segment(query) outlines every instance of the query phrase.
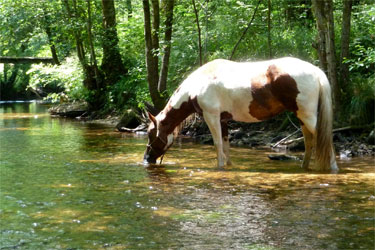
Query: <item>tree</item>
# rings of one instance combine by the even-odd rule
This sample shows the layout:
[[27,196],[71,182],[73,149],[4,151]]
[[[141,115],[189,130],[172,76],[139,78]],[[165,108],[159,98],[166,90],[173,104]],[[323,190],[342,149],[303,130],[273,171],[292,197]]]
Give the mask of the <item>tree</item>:
[[104,73],[105,77],[105,84],[110,85],[116,83],[121,77],[127,73],[127,69],[125,68],[120,55],[118,45],[118,39],[116,27],[116,14],[115,9],[114,0],[102,0],[102,12],[103,16],[102,20],[103,30],[103,39],[102,43],[103,51],[103,57],[102,61],[101,68]]
[[160,15],[159,0],[151,0],[152,6],[152,23],[151,20],[151,16],[149,0],[143,0],[144,22],[145,46],[146,56],[147,78],[151,98],[156,109],[161,110],[166,103],[166,86],[171,48],[172,29],[174,0],[170,0],[164,1],[165,19],[165,29],[163,53],[160,75],[159,74],[159,59],[160,47],[159,43],[160,19]]
[[339,109],[339,94],[340,92],[338,84],[337,77],[335,42],[334,26],[333,9],[333,0],[322,1],[318,0],[313,0],[313,7],[316,19],[317,27],[319,36],[318,53],[321,66],[327,73],[333,90],[334,96],[334,103],[337,110]]

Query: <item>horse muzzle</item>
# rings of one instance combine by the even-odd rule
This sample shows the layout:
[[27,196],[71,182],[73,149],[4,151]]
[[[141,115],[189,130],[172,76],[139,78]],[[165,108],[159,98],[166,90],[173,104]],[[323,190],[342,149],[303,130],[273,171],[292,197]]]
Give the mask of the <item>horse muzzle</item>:
[[144,155],[143,163],[146,164],[156,164],[156,157],[152,157],[151,155],[146,152]]

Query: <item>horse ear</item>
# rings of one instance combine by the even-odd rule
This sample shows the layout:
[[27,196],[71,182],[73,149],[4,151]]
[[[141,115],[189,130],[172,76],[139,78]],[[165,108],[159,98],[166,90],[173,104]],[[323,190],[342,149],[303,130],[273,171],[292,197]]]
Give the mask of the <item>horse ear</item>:
[[153,122],[155,125],[156,127],[157,121],[156,123],[156,119],[150,112],[146,112],[148,113],[148,116],[151,122]]

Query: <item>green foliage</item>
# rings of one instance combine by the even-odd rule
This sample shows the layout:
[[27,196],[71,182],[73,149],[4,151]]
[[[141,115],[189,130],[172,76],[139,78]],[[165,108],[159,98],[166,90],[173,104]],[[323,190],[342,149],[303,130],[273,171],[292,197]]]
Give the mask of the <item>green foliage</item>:
[[108,110],[115,109],[122,110],[127,109],[133,107],[144,108],[144,101],[151,102],[151,99],[149,94],[147,82],[144,67],[146,66],[143,64],[139,64],[141,65],[130,67],[129,77],[124,77],[118,82],[114,85],[106,86],[106,104],[105,109]]
[[350,117],[350,122],[354,124],[368,124],[374,122],[375,110],[375,55],[375,4],[367,4],[365,0],[365,3],[353,6],[352,35],[352,41],[350,44],[350,58],[344,58],[343,63],[348,64],[350,73],[351,84],[346,86],[346,94],[344,104],[345,105],[344,109]]
[[352,84],[350,87],[350,93],[349,102],[347,105],[348,114],[350,114],[350,122],[353,124],[369,124],[375,122],[375,75],[374,73],[368,78],[364,78],[360,76],[353,80]]
[[32,65],[31,69],[27,71],[27,74],[30,78],[28,87],[38,91],[38,90],[42,90],[50,92],[47,97],[47,99],[51,99],[52,101],[57,102],[61,99],[68,100],[81,100],[87,98],[88,92],[83,86],[83,74],[77,59],[76,57],[69,57],[60,65],[44,65],[40,64]]
[[371,69],[375,69],[375,48],[373,47],[367,47],[367,49],[364,45],[357,43],[356,43],[351,46],[352,58],[348,59],[344,59],[344,63],[350,64],[349,65],[349,71],[350,71],[355,74],[360,74],[363,76],[361,77],[366,77],[371,76],[373,72],[372,73]]

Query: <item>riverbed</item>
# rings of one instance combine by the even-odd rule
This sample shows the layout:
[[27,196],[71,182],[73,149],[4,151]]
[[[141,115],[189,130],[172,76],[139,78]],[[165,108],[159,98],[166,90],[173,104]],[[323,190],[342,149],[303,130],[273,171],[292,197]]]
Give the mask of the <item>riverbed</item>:
[[179,138],[166,155],[162,165],[144,167],[142,160],[147,141],[146,136],[120,133],[108,126],[61,118],[53,118],[47,113],[48,105],[33,103],[2,103],[0,109],[0,249],[268,249],[374,249],[375,181],[374,157],[368,157],[337,160],[341,171],[337,174],[319,174],[302,170],[298,161],[275,162],[268,159],[268,155],[275,153],[266,149],[231,148],[233,165],[221,170],[217,168],[213,146],[196,144]]

